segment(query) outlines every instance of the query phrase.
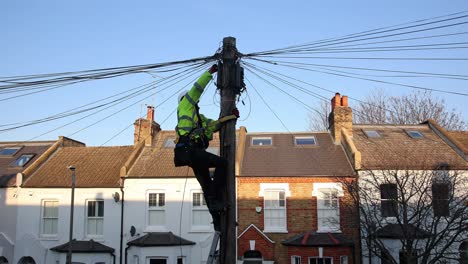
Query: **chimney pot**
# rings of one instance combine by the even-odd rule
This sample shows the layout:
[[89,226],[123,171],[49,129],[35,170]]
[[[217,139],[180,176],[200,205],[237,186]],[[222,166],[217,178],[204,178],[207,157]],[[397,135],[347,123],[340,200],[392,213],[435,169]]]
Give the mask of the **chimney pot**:
[[152,106],[147,106],[147,120],[153,121],[154,119],[154,107]]
[[332,111],[336,108],[334,107],[340,106],[340,93],[336,93],[334,97],[333,96],[331,103],[332,101]]
[[348,106],[348,96],[343,96],[341,99],[341,106],[349,107]]

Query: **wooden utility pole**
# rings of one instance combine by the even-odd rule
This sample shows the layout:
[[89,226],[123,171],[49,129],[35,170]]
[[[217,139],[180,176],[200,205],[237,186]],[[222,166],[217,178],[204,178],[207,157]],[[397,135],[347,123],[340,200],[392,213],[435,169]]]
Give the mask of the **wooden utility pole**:
[[[222,230],[220,246],[220,264],[235,264],[237,259],[236,252],[236,245],[237,241],[236,234],[236,188],[235,167],[236,145],[236,133],[235,129],[236,121],[232,120],[227,122],[221,129],[220,134],[221,156],[227,159],[228,163],[226,173],[226,185],[225,190],[226,200],[229,206],[225,215],[225,219],[222,219]],[[221,111],[220,116],[225,116],[230,115],[235,107],[235,98],[236,96],[235,87],[237,51],[236,46],[236,39],[232,37],[227,37],[223,39],[222,62],[219,66],[220,72],[218,83],[220,88],[221,100]]]

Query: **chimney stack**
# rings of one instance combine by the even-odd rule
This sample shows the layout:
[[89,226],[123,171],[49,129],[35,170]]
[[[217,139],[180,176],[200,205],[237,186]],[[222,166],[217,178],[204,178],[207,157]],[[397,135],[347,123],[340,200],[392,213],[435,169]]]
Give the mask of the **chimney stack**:
[[147,106],[147,114],[146,118],[141,118],[137,119],[134,123],[135,132],[134,133],[134,145],[136,145],[142,141],[145,141],[145,146],[154,146],[156,136],[159,131],[161,131],[160,125],[154,121],[154,106]]
[[337,92],[331,101],[332,106],[332,110],[329,116],[330,131],[335,144],[341,144],[342,133],[342,129],[344,129],[346,133],[350,136],[352,136],[352,111],[348,104],[348,96],[342,96],[338,93]]

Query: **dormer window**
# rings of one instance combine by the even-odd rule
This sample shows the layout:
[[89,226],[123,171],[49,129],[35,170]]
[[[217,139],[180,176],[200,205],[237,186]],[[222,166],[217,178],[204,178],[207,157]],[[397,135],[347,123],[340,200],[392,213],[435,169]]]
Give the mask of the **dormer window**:
[[317,144],[316,139],[314,136],[297,136],[299,137],[295,137],[295,145],[315,145]]
[[270,137],[253,137],[252,140],[251,145],[254,146],[271,146],[272,144],[272,138]]
[[11,156],[15,154],[21,147],[6,147],[0,150],[0,155],[3,156]]
[[13,165],[14,166],[18,167],[22,167],[26,165],[35,155],[36,154],[23,154],[17,159],[15,161]]
[[406,131],[409,136],[416,139],[419,138],[423,138],[423,134],[420,132],[418,131],[408,130]]
[[377,131],[373,130],[364,130],[364,132],[368,138],[379,138],[381,137],[379,133]]

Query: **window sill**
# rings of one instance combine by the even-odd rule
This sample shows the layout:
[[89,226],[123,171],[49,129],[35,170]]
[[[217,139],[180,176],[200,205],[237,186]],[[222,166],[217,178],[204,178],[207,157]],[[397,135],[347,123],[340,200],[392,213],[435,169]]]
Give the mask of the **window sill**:
[[342,231],[338,229],[320,229],[315,232],[319,233],[342,233]]
[[263,232],[266,233],[288,233],[288,231],[284,229],[264,229]]
[[205,226],[203,227],[192,227],[190,231],[188,232],[193,233],[209,233],[214,231],[212,227],[210,226]]
[[39,237],[39,240],[46,241],[58,241],[59,239],[59,237],[57,236],[43,236],[43,235]]

